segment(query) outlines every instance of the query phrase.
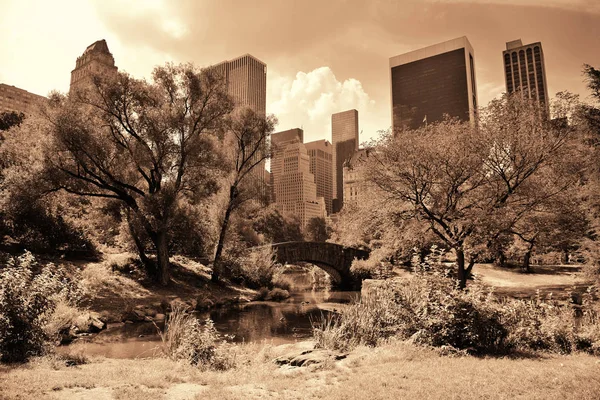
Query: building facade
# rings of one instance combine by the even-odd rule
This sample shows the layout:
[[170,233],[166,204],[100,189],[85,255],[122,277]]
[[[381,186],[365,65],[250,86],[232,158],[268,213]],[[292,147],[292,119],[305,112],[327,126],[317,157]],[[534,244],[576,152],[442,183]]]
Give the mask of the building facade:
[[116,75],[118,69],[115,65],[115,60],[107,45],[106,41],[102,39],[88,46],[82,55],[76,59],[76,68],[71,72],[70,93],[76,90],[84,89],[91,85],[93,76],[107,76]]
[[284,153],[287,145],[298,142],[299,143],[303,143],[303,130],[298,128],[287,130],[271,134],[271,144],[272,154],[270,166],[270,176],[271,198],[272,203],[277,201],[276,187],[276,183],[283,173],[284,163]]
[[358,111],[354,109],[338,113],[332,115],[332,176],[333,180],[332,191],[333,200],[332,201],[332,213],[338,213],[343,207],[343,167],[344,163],[351,158],[358,148],[359,141],[358,120]]
[[232,97],[238,106],[248,106],[258,113],[266,116],[266,89],[267,65],[263,62],[249,54],[245,54],[235,59],[224,61],[214,66],[223,76],[226,81],[228,94]]
[[9,112],[23,113],[23,114],[28,115],[35,114],[39,108],[47,99],[47,98],[10,85],[0,83],[0,113]]
[[356,206],[364,201],[370,192],[369,184],[365,178],[364,174],[367,167],[366,162],[368,158],[372,153],[372,149],[368,148],[363,149],[359,149],[348,162],[345,163],[343,170],[344,202],[345,206]]
[[506,92],[510,94],[517,92],[524,96],[531,99],[535,99],[539,105],[549,113],[549,97],[547,86],[544,57],[541,43],[537,42],[525,45],[524,46],[520,39],[505,43],[507,48],[503,52],[504,69],[505,73]]
[[477,98],[475,70],[474,50],[466,37],[462,37],[393,57],[389,60],[391,83],[392,124],[394,131],[404,128],[415,129],[428,123],[441,121],[446,114],[464,121],[474,121],[478,105]]
[[276,207],[282,212],[297,215],[304,229],[311,218],[320,217],[324,218],[326,215],[325,203],[323,197],[317,198],[317,188],[314,176],[310,171],[310,158],[304,144],[298,141],[295,141],[286,145],[284,150],[280,152],[282,159],[281,172],[275,182]]
[[[235,102],[236,106],[249,107],[261,115],[266,115],[266,89],[267,65],[263,62],[248,53],[234,59],[222,62],[212,67],[220,72],[225,80],[228,94],[232,97]],[[264,198],[268,198],[272,196],[272,190],[266,182],[268,178],[264,160],[252,170],[251,174],[259,188]]]
[[311,142],[305,144],[310,160],[310,172],[314,175],[315,179],[317,193],[317,197],[322,197],[324,198],[327,215],[332,214],[332,206],[333,184],[332,178],[333,166],[332,160],[333,156],[332,144],[326,140],[320,140]]

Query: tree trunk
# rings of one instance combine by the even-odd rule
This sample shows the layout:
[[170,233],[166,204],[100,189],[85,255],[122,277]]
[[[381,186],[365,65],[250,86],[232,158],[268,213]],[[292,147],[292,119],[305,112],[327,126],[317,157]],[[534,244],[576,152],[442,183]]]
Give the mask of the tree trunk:
[[229,201],[221,227],[221,229],[213,263],[213,269],[211,277],[211,281],[218,282],[222,274],[223,270],[221,263],[221,258],[226,234],[232,210],[233,210],[233,203],[235,199],[236,193],[236,187],[231,185],[230,192]]
[[497,253],[494,264],[499,267],[504,268],[506,264],[506,257],[503,251],[501,250],[497,252]]
[[164,232],[156,233],[155,244],[157,252],[157,273],[156,278],[159,284],[166,286],[170,282],[169,265],[168,235]]
[[564,249],[562,255],[563,253],[562,262],[565,265],[569,264],[569,251],[568,249]]
[[156,266],[154,262],[146,255],[145,251],[144,246],[136,230],[132,220],[131,211],[127,208],[126,217],[130,234],[135,244],[140,260],[144,266],[149,275],[154,277],[156,274]]
[[458,248],[455,248],[456,254],[456,261],[458,269],[457,277],[459,281],[459,286],[462,290],[466,287],[467,273],[465,269],[465,255],[462,246]]
[[525,272],[531,272],[530,263],[531,256],[532,252],[530,247],[526,252],[524,256],[522,267],[522,270]]
[[467,278],[470,278],[472,273],[473,268],[476,261],[476,257],[472,257],[471,259],[470,257],[469,263],[466,269],[465,274]]

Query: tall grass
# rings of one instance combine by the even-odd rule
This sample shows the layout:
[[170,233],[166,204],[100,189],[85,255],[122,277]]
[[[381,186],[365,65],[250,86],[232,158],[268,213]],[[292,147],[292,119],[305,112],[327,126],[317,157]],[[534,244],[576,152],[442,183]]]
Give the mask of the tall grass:
[[186,308],[175,304],[172,311],[169,315],[165,325],[164,331],[159,331],[161,339],[161,349],[163,354],[172,360],[185,362],[203,369],[226,370],[235,366],[235,354],[221,338],[214,325],[213,321],[208,318],[203,326],[194,315],[188,312]]
[[350,306],[341,314],[325,318],[313,325],[313,335],[319,347],[341,350],[346,350],[360,345],[375,346],[391,336],[418,344],[459,350],[475,354],[505,353],[515,350],[544,351],[567,354],[577,350],[600,356],[600,307],[593,292],[584,295],[582,303],[575,311],[572,304],[538,297],[532,300],[499,300],[474,282],[468,290],[459,290],[455,281],[439,272],[417,271],[411,278],[400,283],[389,282],[370,292],[357,303]]

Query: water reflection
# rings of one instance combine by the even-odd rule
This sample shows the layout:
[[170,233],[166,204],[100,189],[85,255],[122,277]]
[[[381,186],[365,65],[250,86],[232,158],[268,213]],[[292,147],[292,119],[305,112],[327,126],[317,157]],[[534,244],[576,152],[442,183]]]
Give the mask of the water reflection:
[[[292,277],[295,285],[291,298],[284,302],[254,302],[225,308],[221,308],[198,314],[198,319],[205,320],[211,318],[219,332],[233,342],[242,343],[269,341],[275,344],[289,343],[312,337],[312,321],[319,321],[322,317],[339,310],[346,304],[357,299],[360,292],[315,291],[308,289],[313,285],[309,274],[293,271],[286,274]],[[150,323],[113,325],[95,337],[93,343],[80,343],[67,347],[79,347],[86,355],[100,355],[112,358],[127,358],[150,357],[156,353],[160,339],[157,330],[163,328]]]

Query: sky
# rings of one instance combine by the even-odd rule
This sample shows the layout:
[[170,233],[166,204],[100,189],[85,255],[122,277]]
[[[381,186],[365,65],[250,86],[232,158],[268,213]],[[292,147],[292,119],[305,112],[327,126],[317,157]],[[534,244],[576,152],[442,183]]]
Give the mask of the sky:
[[360,142],[366,142],[391,125],[390,102],[389,57],[462,36],[467,36],[474,48],[479,103],[484,105],[505,91],[502,57],[506,42],[521,38],[524,44],[540,41],[544,50],[548,86],[551,97],[563,89],[578,94],[585,100],[589,96],[581,72],[584,63],[600,68],[600,0],[301,0],[0,0],[0,82],[16,86],[34,93],[45,95],[52,90],[68,91],[71,70],[87,45],[105,38],[119,68],[137,77],[150,77],[153,66],[170,62],[192,62],[199,66],[206,66],[249,53],[267,64],[267,112],[278,116],[278,131],[302,126],[306,142],[321,139],[331,140],[331,114],[353,108],[359,111]]

